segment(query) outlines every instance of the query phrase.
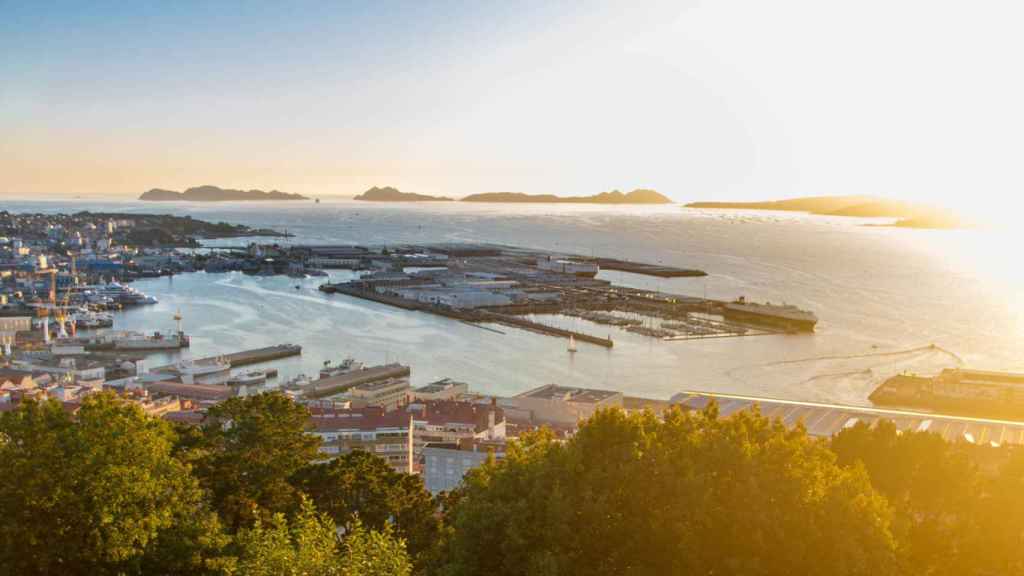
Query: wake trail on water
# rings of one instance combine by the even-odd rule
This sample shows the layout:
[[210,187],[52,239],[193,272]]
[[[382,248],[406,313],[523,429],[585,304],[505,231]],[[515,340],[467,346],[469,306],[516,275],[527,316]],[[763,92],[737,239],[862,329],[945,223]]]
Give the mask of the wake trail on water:
[[[934,344],[893,351],[884,351],[856,354],[839,354],[823,355],[799,359],[783,360],[759,364],[752,364],[734,367],[724,372],[725,376],[737,383],[744,383],[747,381],[738,374],[740,373],[781,366],[789,366],[822,362],[879,358],[905,357],[928,352],[937,352],[953,359],[957,366],[963,366],[965,363],[961,357],[954,352]],[[871,371],[870,367],[839,373],[832,373],[818,374],[806,379],[802,383],[835,377],[846,377],[861,376]]]
[[937,345],[931,344],[903,350],[847,355],[825,355],[801,359],[787,360],[777,361],[763,364],[746,366],[740,368],[751,368],[776,366],[821,361],[859,359],[878,357],[887,357],[908,355],[928,351],[936,351],[951,357],[959,366],[964,364],[963,359],[955,353]]

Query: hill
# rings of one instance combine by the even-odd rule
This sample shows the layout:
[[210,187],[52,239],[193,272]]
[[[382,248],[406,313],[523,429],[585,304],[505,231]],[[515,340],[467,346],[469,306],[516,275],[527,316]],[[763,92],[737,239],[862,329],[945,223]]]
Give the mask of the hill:
[[604,204],[665,204],[672,203],[672,200],[653,190],[643,189],[638,189],[625,194],[617,190],[597,194],[589,196],[567,197],[561,197],[549,194],[529,194],[514,192],[500,192],[475,194],[465,197],[461,201],[470,202],[516,203],[581,203]]
[[286,201],[309,200],[309,198],[296,194],[291,194],[273,190],[272,191],[225,189],[210,185],[206,185],[187,189],[183,192],[154,188],[141,195],[139,199],[143,201],[155,201],[159,202],[180,201],[207,202],[238,201]]
[[385,202],[415,202],[438,201],[452,201],[452,198],[403,192],[393,187],[374,187],[355,197],[354,200]]
[[876,202],[874,198],[863,196],[822,196],[818,197],[805,197],[774,201],[748,202],[697,202],[686,204],[687,208],[723,209],[772,210],[806,212],[817,214],[831,214],[850,209],[855,206],[860,206]]
[[933,207],[905,202],[861,196],[824,196],[820,197],[804,197],[777,201],[755,202],[698,202],[686,204],[686,208],[768,210],[794,211],[820,215],[871,218],[898,218],[896,222],[886,225],[910,228],[959,228],[967,225],[963,220],[953,213]]

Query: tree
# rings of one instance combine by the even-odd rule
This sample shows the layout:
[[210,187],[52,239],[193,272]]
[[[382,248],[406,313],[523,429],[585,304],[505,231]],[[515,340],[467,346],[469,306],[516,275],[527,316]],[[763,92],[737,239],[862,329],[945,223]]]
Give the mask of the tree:
[[715,406],[701,412],[667,411],[663,422],[650,413],[627,415],[619,410],[601,411],[583,425],[575,437],[563,444],[544,431],[511,446],[504,461],[488,463],[469,474],[447,517],[453,532],[448,546],[446,575],[493,574],[564,575],[583,574],[737,574],[770,575],[819,573],[825,566],[831,574],[891,574],[895,548],[889,529],[889,512],[884,499],[873,490],[863,469],[839,467],[826,444],[751,412],[719,420]]
[[406,551],[404,541],[395,537],[389,525],[380,531],[368,530],[357,521],[343,541],[343,555],[341,563],[341,576],[409,576],[412,571],[412,564]]
[[389,529],[382,531],[369,531],[356,521],[339,545],[334,522],[328,515],[319,513],[308,499],[302,498],[298,512],[289,522],[283,513],[274,514],[266,525],[258,516],[253,527],[241,530],[237,537],[238,564],[225,572],[233,576],[409,576],[411,565],[402,541],[393,537]]
[[975,564],[964,560],[970,555],[968,542],[976,530],[972,527],[985,491],[982,477],[966,451],[967,447],[946,442],[941,436],[930,432],[899,431],[891,421],[881,421],[872,428],[862,423],[841,432],[832,440],[832,450],[837,454],[839,464],[846,466],[863,465],[876,489],[887,498],[894,512],[893,530],[898,542],[902,569],[910,574],[965,574],[965,564]]
[[74,420],[58,401],[26,402],[16,410],[0,416],[0,533],[0,574],[94,574],[139,573],[148,556],[157,556],[173,541],[180,558],[162,572],[200,573],[225,543],[218,524],[204,509],[201,492],[188,467],[172,457],[173,433],[166,423],[149,417],[138,407],[107,393],[87,396]]
[[291,476],[318,456],[319,439],[306,433],[309,422],[309,412],[284,395],[276,392],[246,397],[235,397],[210,408],[199,439],[185,450],[193,452],[187,459],[195,461],[196,471],[203,485],[210,493],[213,505],[227,526],[235,529],[253,523],[258,511],[267,520],[274,513],[296,510],[300,493],[288,482]]
[[303,498],[299,511],[289,524],[284,513],[276,513],[265,523],[258,515],[252,527],[243,529],[235,536],[238,555],[237,568],[229,571],[240,576],[267,576],[336,575],[341,574],[341,563],[337,548],[337,539],[333,521],[326,515],[317,513],[311,502]]
[[350,531],[357,523],[374,530],[387,530],[393,524],[396,535],[407,542],[409,552],[421,569],[428,560],[428,553],[436,546],[441,528],[432,497],[425,489],[421,477],[398,473],[384,460],[367,452],[356,450],[328,462],[311,464],[300,471],[293,480],[294,484],[312,499],[318,509],[330,515],[336,523]]

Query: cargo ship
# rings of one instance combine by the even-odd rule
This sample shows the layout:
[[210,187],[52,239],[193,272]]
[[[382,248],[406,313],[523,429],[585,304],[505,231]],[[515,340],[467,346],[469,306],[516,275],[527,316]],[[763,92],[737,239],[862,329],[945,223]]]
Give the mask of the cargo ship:
[[801,309],[793,305],[764,303],[764,304],[749,302],[742,296],[733,302],[727,303],[722,306],[723,315],[727,318],[758,324],[775,326],[790,330],[806,332],[813,332],[818,321],[817,317],[813,312]]

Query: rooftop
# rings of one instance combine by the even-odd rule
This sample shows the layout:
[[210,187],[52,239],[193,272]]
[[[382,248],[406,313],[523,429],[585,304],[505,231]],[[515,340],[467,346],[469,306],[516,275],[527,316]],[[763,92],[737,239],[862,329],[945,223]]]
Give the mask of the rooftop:
[[430,383],[415,390],[416,392],[427,393],[434,393],[441,392],[456,386],[465,385],[465,383],[456,381],[449,378],[446,378]]
[[594,404],[602,402],[610,398],[621,395],[621,392],[561,386],[554,384],[549,384],[523,393],[516,397],[523,398],[531,398],[558,401]]
[[696,392],[684,392],[673,397],[672,402],[688,409],[703,409],[713,400],[718,402],[720,416],[725,417],[758,405],[763,416],[781,419],[786,426],[793,426],[802,421],[810,435],[828,437],[860,422],[872,425],[881,420],[890,420],[901,430],[931,431],[938,434],[948,441],[963,441],[975,444],[1001,445],[1005,444],[1024,445],[1024,422],[1018,422],[960,417],[905,411],[791,401]]

